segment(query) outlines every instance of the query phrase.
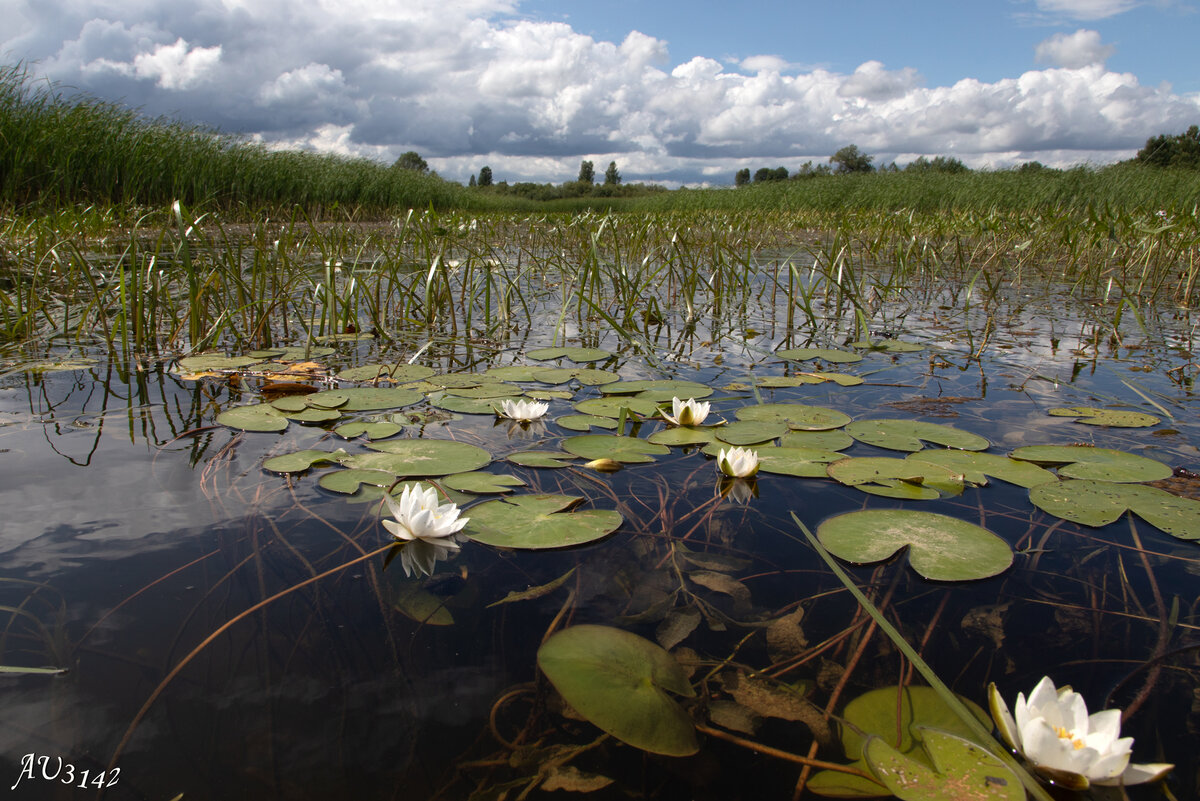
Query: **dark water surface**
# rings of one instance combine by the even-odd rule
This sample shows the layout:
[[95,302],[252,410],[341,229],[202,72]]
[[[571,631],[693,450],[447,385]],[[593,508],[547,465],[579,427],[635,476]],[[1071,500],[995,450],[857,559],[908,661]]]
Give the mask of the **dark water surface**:
[[[997,577],[963,584],[929,583],[910,570],[903,555],[877,566],[850,568],[949,686],[984,707],[990,681],[1010,700],[1046,675],[1083,693],[1091,709],[1140,704],[1122,730],[1135,738],[1134,761],[1176,763],[1168,785],[1179,799],[1197,797],[1200,743],[1200,549],[1128,517],[1100,529],[1060,521],[1032,507],[1025,490],[999,481],[933,502],[903,502],[872,496],[827,480],[761,474],[747,503],[719,499],[715,461],[692,448],[614,472],[532,469],[502,462],[502,455],[531,447],[555,448],[569,432],[554,424],[510,429],[484,414],[408,428],[400,437],[452,438],[481,445],[498,457],[489,470],[520,476],[535,491],[582,495],[595,508],[620,509],[626,524],[608,539],[567,551],[501,551],[470,542],[426,580],[413,581],[378,555],[289,592],[294,586],[387,544],[375,504],[345,498],[316,486],[322,467],[292,479],[262,470],[263,458],[307,447],[351,447],[320,427],[291,425],[284,434],[238,433],[212,422],[222,408],[257,400],[255,380],[185,379],[164,359],[130,369],[80,347],[10,354],[0,392],[0,665],[68,668],[63,675],[0,675],[0,785],[16,799],[96,797],[127,799],[517,798],[560,745],[594,741],[598,730],[561,715],[535,666],[535,650],[550,627],[587,622],[616,626],[654,639],[673,597],[676,610],[705,609],[705,619],[680,643],[701,666],[703,703],[729,700],[721,670],[760,671],[808,691],[818,707],[902,680],[909,668],[878,633],[860,649],[857,606],[799,534],[789,512],[813,528],[832,515],[863,508],[919,508],[980,523],[1018,550],[1012,569]],[[1194,315],[1170,309],[1116,332],[1079,298],[1014,291],[999,307],[968,311],[952,286],[892,310],[890,334],[925,346],[913,353],[867,352],[860,363],[824,367],[865,378],[862,386],[815,385],[760,391],[764,402],[794,401],[837,409],[858,418],[893,417],[947,423],[988,438],[997,454],[1025,445],[1083,443],[1123,449],[1200,473]],[[847,340],[807,342],[758,314],[733,315],[692,328],[664,325],[651,330],[652,360],[609,332],[583,338],[617,354],[599,365],[629,378],[670,376],[713,385],[713,409],[727,419],[756,398],[728,384],[815,368],[770,358],[776,348]],[[608,739],[570,763],[616,781],[590,798],[791,798],[799,767],[712,737],[703,737],[700,755],[682,759],[655,757]],[[726,560],[745,596],[683,581],[668,564],[672,541]],[[1086,426],[1046,414],[1058,406],[1120,407],[1160,416],[1160,425],[1135,430]],[[809,658],[791,667],[758,626],[799,608]],[[806,755],[813,736],[803,723],[771,718],[743,739]],[[416,587],[441,600],[454,625],[419,624],[395,608]],[[321,362],[335,369],[381,359],[407,359],[415,348],[377,353],[369,343],[345,343]],[[522,351],[550,342],[535,331],[484,353],[487,364],[527,363]],[[479,357],[463,343],[439,343],[420,359],[441,371]],[[568,584],[537,599],[495,605],[509,593],[544,584],[576,567]],[[91,364],[40,372],[16,367],[32,358],[92,358]],[[847,455],[901,455],[856,443]],[[571,412],[569,400],[553,400],[549,420]],[[835,744],[819,750],[822,759],[844,761]],[[1181,478],[1174,491],[1195,493],[1197,484]],[[1131,798],[1158,798],[1155,790],[1133,788]],[[599,392],[569,384],[577,400]],[[528,797],[567,797],[535,789]]]

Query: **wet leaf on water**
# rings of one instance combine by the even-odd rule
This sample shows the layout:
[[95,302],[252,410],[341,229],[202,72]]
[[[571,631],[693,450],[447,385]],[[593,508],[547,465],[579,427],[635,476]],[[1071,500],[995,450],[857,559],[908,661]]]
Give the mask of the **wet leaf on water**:
[[284,412],[285,416],[292,421],[304,424],[320,424],[330,422],[341,418],[342,415],[340,411],[333,409],[311,408],[307,408],[302,410],[294,412]]
[[[974,736],[972,731],[947,705],[934,688],[920,685],[912,685],[902,688],[893,686],[874,689],[855,698],[846,705],[842,715],[849,725],[841,727],[840,734],[846,756],[855,761],[862,757],[866,738],[872,735],[882,737],[903,753],[908,753],[917,745],[915,727],[933,728],[968,739]],[[992,723],[989,714],[973,701],[960,695],[959,699],[982,725],[991,729]],[[901,739],[896,741],[897,732]]]
[[348,381],[388,381],[399,384],[426,379],[436,373],[434,369],[424,365],[401,364],[373,364],[350,368],[337,373],[337,378]]
[[537,654],[538,665],[566,702],[586,719],[617,739],[648,752],[672,756],[686,756],[698,752],[694,727],[686,712],[671,694],[692,698],[695,694],[682,668],[664,649],[646,639],[619,629],[594,625],[579,625],[557,632],[542,645]]
[[577,459],[574,455],[561,451],[523,451],[510,454],[505,459],[515,464],[528,467],[543,468],[562,468],[569,467]]
[[539,389],[528,389],[524,394],[525,397],[537,400],[547,401],[550,400],[570,400],[574,398],[575,394],[574,392],[567,390]]
[[398,477],[423,476],[441,476],[480,469],[491,462],[491,455],[481,448],[465,443],[448,440],[422,439],[403,439],[368,444],[368,448],[377,452],[353,455],[342,461],[348,467],[388,471]]
[[520,601],[531,600],[546,596],[562,586],[576,571],[578,566],[571,568],[564,574],[548,583],[522,591],[511,591],[501,600],[488,604],[487,608]]
[[574,380],[585,386],[598,386],[609,385],[620,380],[620,375],[614,372],[592,368],[534,368],[531,372],[535,381],[548,384],[562,384]]
[[786,423],[790,429],[812,431],[836,429],[844,426],[850,422],[851,418],[842,412],[831,409],[795,403],[770,403],[743,407],[737,409],[736,416],[739,420],[775,422]]
[[438,408],[461,414],[470,414],[495,415],[502,406],[504,400],[520,400],[518,396],[512,396],[478,399],[444,395],[431,400],[432,405]]
[[394,408],[399,408],[417,403],[424,399],[424,395],[414,390],[392,387],[353,387],[322,392],[307,396],[309,406],[326,406],[347,411],[370,411]]
[[705,445],[714,441],[715,435],[715,429],[707,427],[674,426],[654,433],[647,437],[647,441],[664,446],[684,446]]
[[586,434],[566,438],[561,444],[563,449],[579,457],[591,460],[605,458],[624,463],[645,463],[654,461],[654,456],[667,455],[670,451],[668,447],[634,437],[602,434]]
[[974,742],[937,729],[914,727],[933,769],[924,762],[906,755],[894,748],[882,737],[874,735],[869,738],[864,749],[864,757],[871,770],[888,791],[903,801],[1025,801],[1026,792],[1019,778],[996,756]]
[[1021,461],[997,454],[957,450],[921,450],[907,457],[905,461],[917,461],[939,465],[964,476],[965,481],[978,486],[986,485],[988,476],[1027,488],[1059,480],[1054,474],[1030,462]]
[[392,421],[359,421],[345,423],[333,429],[334,433],[345,439],[352,439],[363,435],[368,439],[373,440],[384,439],[395,435],[403,431],[403,426]]
[[604,417],[593,415],[576,414],[566,415],[555,419],[556,424],[569,430],[586,432],[595,427],[610,429],[616,429],[617,423],[615,418]]
[[850,447],[856,441],[842,430],[836,430],[822,431],[791,431],[781,438],[780,443],[782,447],[806,448],[831,451],[840,451]]
[[1161,422],[1160,418],[1147,414],[1130,410],[1104,409],[1089,407],[1071,407],[1048,409],[1048,414],[1055,416],[1076,418],[1074,422],[1090,425],[1133,428],[1154,426]]
[[298,473],[309,469],[315,464],[325,462],[338,462],[349,455],[345,450],[339,448],[334,452],[314,449],[308,449],[269,458],[263,462],[263,468],[271,472],[284,473]]
[[288,425],[288,420],[284,414],[268,403],[234,407],[223,411],[216,417],[216,423],[249,432],[279,432],[285,430]]
[[326,473],[319,478],[318,485],[329,491],[349,495],[355,494],[364,485],[387,488],[396,481],[396,477],[392,473],[380,470],[356,469],[345,469]]
[[853,363],[862,361],[862,356],[856,353],[832,349],[816,348],[796,348],[777,351],[775,355],[782,359],[796,361],[803,361],[819,359],[831,363]]
[[587,399],[576,403],[574,407],[576,411],[582,414],[618,419],[623,407],[643,417],[650,417],[656,414],[658,410],[658,406],[656,402],[644,399],[621,396],[608,397]]
[[761,388],[792,388],[804,385],[817,384],[822,383],[822,379],[810,374],[800,374],[789,376],[766,376],[756,379],[755,384]]
[[944,494],[953,496],[962,493],[964,480],[961,474],[936,464],[889,457],[844,457],[840,460],[828,465],[827,472],[830,477],[842,483],[870,493],[888,497],[917,500],[933,500]]
[[1064,477],[1128,483],[1154,481],[1171,477],[1173,470],[1166,464],[1144,457],[1113,449],[1076,445],[1021,446],[1010,454],[1012,458],[1047,466],[1058,466],[1058,475]]
[[473,494],[504,494],[512,492],[515,487],[526,486],[526,482],[511,475],[473,471],[450,475],[444,481],[445,485],[456,490]]
[[550,360],[564,357],[577,363],[598,361],[610,358],[615,355],[608,351],[596,348],[574,347],[547,347],[526,352],[527,357],[536,360]]
[[817,538],[835,556],[851,563],[866,564],[887,560],[907,546],[909,566],[925,578],[938,581],[962,581],[986,578],[1003,572],[1011,565],[1013,554],[1007,542],[982,527],[940,514],[902,509],[898,510],[864,510],[842,514],[826,520],[817,529]]
[[781,421],[742,420],[715,429],[715,434],[718,439],[728,444],[740,446],[761,444],[781,437],[789,431],[788,425]]
[[532,375],[532,371],[539,368],[526,365],[505,365],[487,368],[481,375],[489,379],[512,382],[532,382],[536,380]]
[[511,498],[488,501],[471,507],[468,512],[470,519],[463,531],[472,540],[492,546],[521,549],[549,549],[575,546],[606,537],[621,526],[623,519],[619,512],[612,510],[592,510],[570,511],[585,501],[583,497],[541,493],[541,495],[521,495]]
[[858,441],[879,447],[895,450],[914,452],[922,449],[925,441],[951,448],[970,451],[985,451],[990,445],[989,441],[981,436],[946,425],[906,419],[855,420],[843,429]]
[[296,413],[308,408],[306,397],[299,395],[292,395],[290,396],[280,397],[269,401],[270,405],[281,412],[288,413]]
[[487,383],[477,387],[457,388],[448,388],[445,393],[446,396],[477,399],[490,399],[520,397],[523,393],[521,387],[510,383],[497,381]]
[[892,353],[900,353],[915,352],[923,350],[924,346],[915,343],[889,338],[874,340],[861,340],[850,343],[852,347],[877,351],[882,351]]
[[177,363],[178,372],[185,373],[216,372],[238,370],[258,364],[263,360],[249,356],[227,356],[223,354],[198,354],[198,355],[181,358]]
[[1031,490],[1030,499],[1036,506],[1051,514],[1083,525],[1102,526],[1114,522],[1126,511],[1131,511],[1156,528],[1179,539],[1200,541],[1200,501],[1177,496],[1158,488],[1144,485],[1088,480],[1068,480],[1040,486]]
[[638,379],[620,381],[602,386],[601,391],[604,395],[623,394],[634,394],[648,392],[654,392],[661,396],[658,400],[669,400],[673,397],[679,397],[683,400],[690,398],[699,399],[710,396],[713,391],[709,386],[698,382],[682,380],[666,379],[659,380],[647,379]]

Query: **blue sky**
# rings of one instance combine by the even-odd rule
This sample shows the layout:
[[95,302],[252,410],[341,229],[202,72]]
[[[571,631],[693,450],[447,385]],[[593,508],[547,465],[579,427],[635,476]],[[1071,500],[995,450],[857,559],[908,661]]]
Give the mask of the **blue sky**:
[[661,0],[194,0],[0,0],[0,50],[7,62],[23,61],[32,73],[97,97],[245,136],[273,147],[296,147],[390,161],[406,150],[417,150],[446,178],[463,181],[487,164],[498,180],[559,182],[575,177],[580,160],[616,161],[626,180],[676,184],[729,184],[738,169],[824,163],[837,148],[853,142],[882,164],[947,154],[978,168],[1001,168],[1034,159],[1057,166],[1127,159],[1150,136],[1200,124],[1200,0],[1034,0],[889,2],[883,0],[765,1]]

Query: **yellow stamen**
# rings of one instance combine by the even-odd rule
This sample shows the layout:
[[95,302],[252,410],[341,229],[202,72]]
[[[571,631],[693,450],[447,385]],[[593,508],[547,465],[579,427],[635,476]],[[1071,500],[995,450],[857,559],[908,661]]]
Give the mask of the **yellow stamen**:
[[1065,727],[1055,727],[1055,732],[1058,738],[1070,740],[1072,745],[1075,750],[1079,750],[1084,748],[1085,744],[1083,740],[1074,738],[1072,736],[1072,732],[1068,731]]

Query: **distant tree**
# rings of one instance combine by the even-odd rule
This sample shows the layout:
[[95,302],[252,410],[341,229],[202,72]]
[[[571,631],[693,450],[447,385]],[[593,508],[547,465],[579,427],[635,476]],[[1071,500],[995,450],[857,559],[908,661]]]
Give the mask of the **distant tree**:
[[832,171],[829,165],[825,164],[814,165],[811,161],[807,161],[791,176],[792,180],[813,178],[817,177],[830,175]]
[[471,174],[469,180],[468,186],[473,187],[477,186],[476,176],[473,174]]
[[1147,140],[1145,147],[1138,151],[1135,159],[1140,163],[1157,167],[1174,167],[1192,169],[1200,169],[1200,126],[1192,125],[1184,133],[1174,136],[1160,134]]
[[739,170],[735,174],[735,186],[743,186],[751,182],[751,173],[749,168],[744,168]]
[[410,170],[421,173],[426,173],[429,169],[429,164],[415,151],[409,151],[402,154],[393,164],[393,168]]
[[620,184],[622,180],[615,161],[611,161],[605,172],[605,185],[615,186]]
[[786,180],[788,177],[788,172],[787,168],[782,166],[777,168],[761,168],[755,172],[753,180],[757,183],[760,182],[769,182]]
[[493,186],[493,176],[491,168],[489,166],[485,166],[480,169],[477,185],[481,187]]
[[1050,169],[1038,161],[1029,161],[1021,164],[1016,168],[1017,172],[1024,173],[1033,173],[1045,171]]
[[840,149],[830,158],[830,162],[834,167],[834,171],[840,174],[866,172],[873,172],[871,164],[873,157],[860,152],[856,145],[851,144]]
[[593,162],[586,160],[581,162],[578,179],[578,183],[594,184],[595,176]]
[[931,160],[922,155],[904,167],[904,172],[936,172],[956,174],[970,171],[965,164],[958,159],[942,156],[938,156]]

